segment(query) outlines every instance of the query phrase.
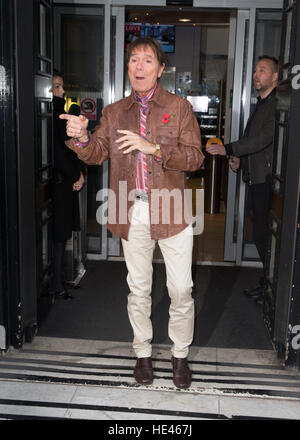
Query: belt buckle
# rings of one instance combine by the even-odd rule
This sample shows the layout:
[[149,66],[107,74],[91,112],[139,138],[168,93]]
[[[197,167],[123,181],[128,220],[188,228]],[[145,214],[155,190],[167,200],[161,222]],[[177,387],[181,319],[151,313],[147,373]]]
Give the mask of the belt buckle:
[[141,194],[135,194],[135,199],[140,200],[146,202],[148,202],[148,198],[147,194],[143,194],[139,193]]

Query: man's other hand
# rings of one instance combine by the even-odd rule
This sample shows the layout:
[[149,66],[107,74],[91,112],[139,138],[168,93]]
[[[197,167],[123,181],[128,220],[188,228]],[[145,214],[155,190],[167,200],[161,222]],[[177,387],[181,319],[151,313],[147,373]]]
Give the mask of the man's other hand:
[[212,144],[208,146],[206,146],[206,151],[211,154],[213,155],[217,154],[219,155],[226,156],[226,150],[224,146],[225,145],[216,144]]

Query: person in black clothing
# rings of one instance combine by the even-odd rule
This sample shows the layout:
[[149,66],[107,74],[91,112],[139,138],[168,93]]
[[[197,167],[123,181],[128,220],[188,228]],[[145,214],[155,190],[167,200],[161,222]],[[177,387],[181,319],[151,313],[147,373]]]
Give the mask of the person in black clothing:
[[254,86],[259,95],[256,106],[248,121],[243,137],[239,140],[226,145],[219,145],[213,144],[206,148],[209,153],[214,154],[226,155],[229,160],[229,164],[234,172],[241,166],[243,173],[243,180],[247,183],[248,196],[248,200],[253,217],[253,239],[264,267],[263,276],[260,280],[259,285],[253,289],[248,289],[243,292],[261,304],[266,283],[265,262],[267,246],[268,216],[268,212],[270,208],[271,196],[271,181],[273,146],[274,137],[276,104],[277,100],[276,95],[276,89],[278,82],[278,62],[275,58],[265,55],[260,57],[255,67],[253,78]]
[[66,133],[66,122],[58,118],[60,114],[65,113],[64,108],[65,102],[63,84],[63,77],[61,73],[55,71],[53,77],[53,110],[54,132],[54,167],[53,190],[54,222],[54,257],[53,290],[56,296],[68,299],[72,299],[72,297],[64,286],[63,271],[64,273],[64,255],[67,240],[72,236],[72,231],[80,230],[80,221],[78,193],[84,184],[83,166],[76,154],[65,145],[65,140],[69,139]]

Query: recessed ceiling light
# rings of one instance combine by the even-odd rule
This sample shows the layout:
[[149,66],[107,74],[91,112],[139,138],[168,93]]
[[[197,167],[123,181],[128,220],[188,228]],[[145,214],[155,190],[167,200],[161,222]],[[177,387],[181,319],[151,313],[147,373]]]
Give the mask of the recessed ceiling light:
[[192,20],[188,18],[181,18],[177,21],[184,22],[189,22]]

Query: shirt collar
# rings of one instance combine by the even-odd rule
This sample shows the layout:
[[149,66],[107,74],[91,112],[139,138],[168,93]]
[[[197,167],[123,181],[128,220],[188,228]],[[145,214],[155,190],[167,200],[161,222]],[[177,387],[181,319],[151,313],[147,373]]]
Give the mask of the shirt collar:
[[148,94],[142,97],[139,96],[135,90],[134,92],[134,98],[135,100],[143,105],[147,104],[155,94],[158,88],[158,84],[157,81],[154,87],[154,88],[149,91]]
[[[152,101],[156,103],[157,105],[162,106],[164,106],[163,105],[162,101],[161,103],[159,98],[164,92],[166,93],[158,81],[157,84],[157,88],[155,92],[150,99]],[[134,97],[134,92],[133,89],[130,95],[127,99],[127,103],[126,107],[128,110],[133,106],[131,105],[137,104],[137,102]]]

